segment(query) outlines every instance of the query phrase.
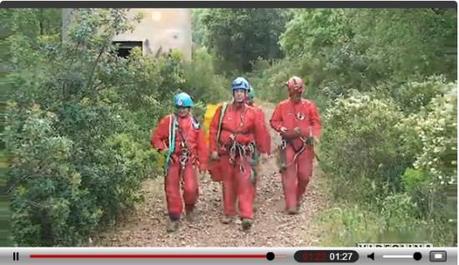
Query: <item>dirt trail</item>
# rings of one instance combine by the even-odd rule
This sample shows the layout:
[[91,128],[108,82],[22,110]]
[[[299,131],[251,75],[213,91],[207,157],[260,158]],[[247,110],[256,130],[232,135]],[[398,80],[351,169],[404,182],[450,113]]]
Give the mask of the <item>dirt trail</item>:
[[[178,231],[174,233],[166,233],[167,215],[163,187],[163,178],[145,181],[143,189],[145,200],[142,204],[138,205],[133,214],[112,230],[100,236],[96,242],[97,246],[161,247],[176,247],[180,246],[203,247],[232,247],[236,246],[257,247],[280,246],[286,247],[318,245],[317,231],[312,224],[312,222],[320,210],[325,208],[327,203],[326,195],[321,190],[321,182],[316,165],[314,175],[307,189],[305,199],[299,215],[291,216],[287,215],[283,212],[284,204],[280,175],[278,174],[275,158],[270,158],[267,163],[262,164],[261,177],[257,185],[257,198],[255,203],[257,210],[255,214],[254,225],[249,232],[242,231],[239,224],[235,223],[225,225],[220,222],[223,210],[220,184],[211,181],[209,176],[200,176],[200,196],[196,211],[196,217],[192,223],[183,220]],[[271,117],[273,106],[263,104],[267,120]],[[277,147],[280,138],[272,130],[273,150]]]

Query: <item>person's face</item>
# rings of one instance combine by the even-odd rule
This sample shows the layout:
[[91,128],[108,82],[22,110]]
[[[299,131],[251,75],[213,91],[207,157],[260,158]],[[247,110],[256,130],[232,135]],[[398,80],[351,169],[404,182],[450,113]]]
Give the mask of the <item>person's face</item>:
[[233,95],[235,102],[240,103],[244,102],[246,99],[246,91],[242,89],[237,89],[239,90],[235,90]]
[[188,116],[190,112],[190,108],[188,107],[177,107],[177,115],[180,117],[184,117]]
[[289,89],[289,94],[290,98],[294,100],[295,101],[299,101],[301,98],[302,94],[306,91],[307,87],[305,85],[302,90],[303,91],[294,89]]

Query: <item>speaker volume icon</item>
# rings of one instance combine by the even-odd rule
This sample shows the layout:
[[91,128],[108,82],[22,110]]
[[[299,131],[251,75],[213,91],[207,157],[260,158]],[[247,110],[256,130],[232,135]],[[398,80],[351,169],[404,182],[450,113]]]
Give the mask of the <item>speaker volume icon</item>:
[[367,258],[369,258],[373,260],[375,260],[374,255],[374,253],[372,253],[368,255],[367,254]]

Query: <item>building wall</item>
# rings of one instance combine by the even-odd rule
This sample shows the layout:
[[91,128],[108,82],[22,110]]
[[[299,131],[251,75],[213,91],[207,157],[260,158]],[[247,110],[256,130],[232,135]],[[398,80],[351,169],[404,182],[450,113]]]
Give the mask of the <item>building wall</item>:
[[192,43],[191,20],[191,9],[131,9],[129,16],[133,17],[140,12],[143,16],[139,24],[136,24],[134,32],[127,32],[115,37],[113,41],[143,41],[143,50],[146,55],[150,54],[155,55],[159,53],[166,53],[173,49],[179,49],[183,54],[185,59],[191,60]]

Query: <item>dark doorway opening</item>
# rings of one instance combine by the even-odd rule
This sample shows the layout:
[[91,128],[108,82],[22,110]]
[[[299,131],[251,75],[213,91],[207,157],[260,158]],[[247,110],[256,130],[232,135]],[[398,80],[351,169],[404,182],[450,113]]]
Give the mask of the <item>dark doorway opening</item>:
[[116,45],[118,45],[117,54],[120,57],[126,58],[129,57],[130,54],[132,49],[136,47],[138,47],[142,50],[143,45],[142,41],[114,41],[113,43]]

